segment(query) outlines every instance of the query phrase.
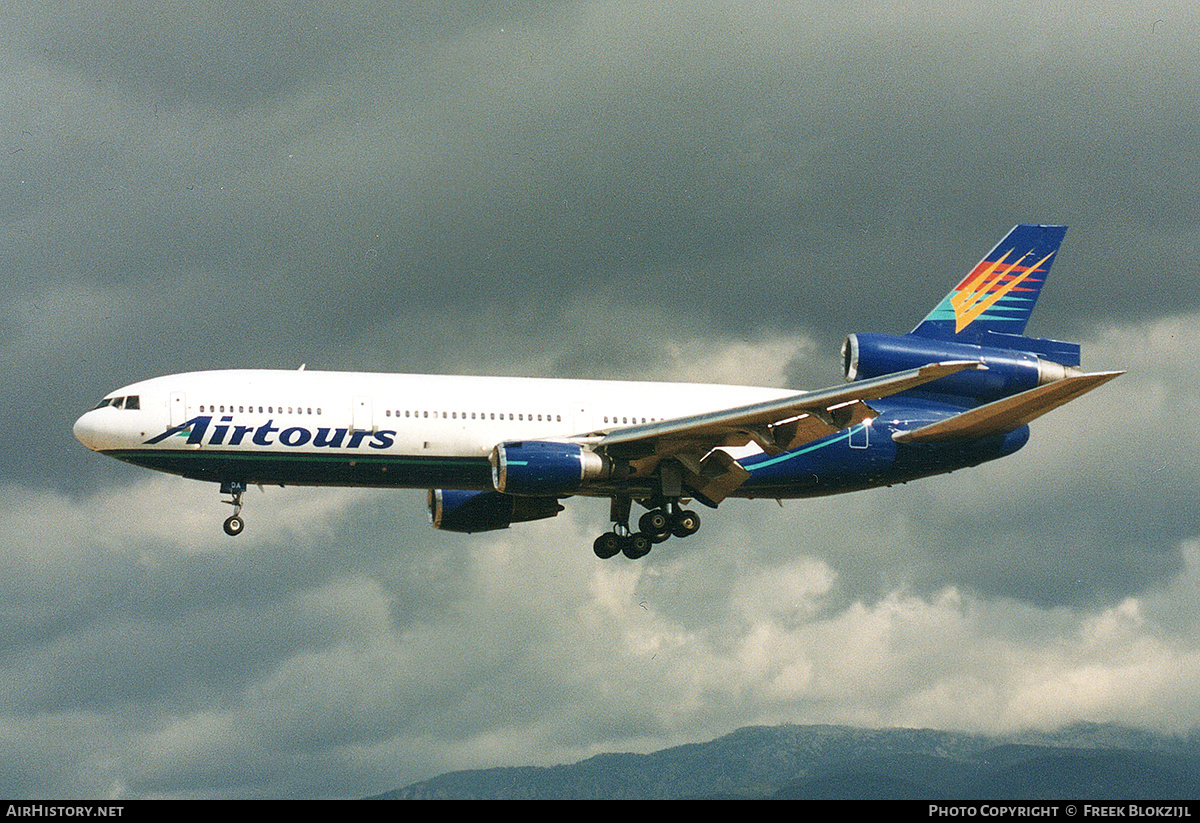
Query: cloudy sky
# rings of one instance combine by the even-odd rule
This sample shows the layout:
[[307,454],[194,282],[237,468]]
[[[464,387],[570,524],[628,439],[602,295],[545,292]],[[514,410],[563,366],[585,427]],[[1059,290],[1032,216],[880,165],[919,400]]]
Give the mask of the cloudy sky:
[[[407,2],[284,0],[12,0],[0,26],[0,667],[0,782],[6,796],[347,797],[369,795],[455,768],[568,762],[603,751],[646,751],[764,723],[837,723],[1002,732],[1103,720],[1181,734],[1200,726],[1200,470],[1194,422],[1200,409],[1198,250],[1200,16],[1185,2],[716,2]],[[787,504],[733,501],[708,514],[697,538],[667,543],[641,562],[596,561],[589,546],[608,514],[599,501],[573,501],[558,519],[473,537],[433,532],[418,491],[275,489],[247,493],[247,533],[231,541],[219,529],[227,510],[212,486],[144,472],[88,452],[70,436],[73,419],[114,387],[158,374],[213,367],[321,368],[729,381],[814,388],[840,381],[836,351],[847,331],[905,332],[1016,222],[1064,222],[1071,228],[1029,333],[1083,342],[1085,366],[1130,373],[1037,423],[1027,449],[1001,463],[893,489]]]

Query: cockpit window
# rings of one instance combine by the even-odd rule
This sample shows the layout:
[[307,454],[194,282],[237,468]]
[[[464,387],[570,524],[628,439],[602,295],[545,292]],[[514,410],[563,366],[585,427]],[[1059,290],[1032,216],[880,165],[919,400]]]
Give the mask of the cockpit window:
[[133,409],[134,410],[140,409],[140,396],[135,395],[125,397],[109,398],[103,399],[95,408],[99,409],[108,406],[115,408]]

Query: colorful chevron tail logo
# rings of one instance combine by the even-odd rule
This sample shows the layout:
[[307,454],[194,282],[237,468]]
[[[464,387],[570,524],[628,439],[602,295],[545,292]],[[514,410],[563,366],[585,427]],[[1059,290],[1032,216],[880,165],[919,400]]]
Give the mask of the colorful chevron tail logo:
[[1043,287],[1066,231],[1064,225],[1019,224],[1012,228],[929,313],[911,334],[927,338],[980,344],[996,335],[1022,335]]
[[[950,301],[955,317],[955,333],[960,332],[982,315],[995,304],[1015,290],[1029,290],[1020,288],[1022,283],[1036,273],[1045,272],[1042,267],[1056,252],[1052,251],[1032,266],[1021,265],[1034,253],[1032,249],[1011,263],[1004,265],[1016,249],[1010,249],[995,261],[983,261],[960,283]],[[1030,284],[1041,282],[1037,277]]]

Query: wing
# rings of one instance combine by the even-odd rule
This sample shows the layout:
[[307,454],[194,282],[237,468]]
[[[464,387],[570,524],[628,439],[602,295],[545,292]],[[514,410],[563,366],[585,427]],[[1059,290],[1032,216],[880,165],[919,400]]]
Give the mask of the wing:
[[812,392],[799,393],[775,400],[593,434],[572,439],[629,467],[629,472],[622,480],[627,481],[650,477],[662,465],[663,496],[680,496],[684,486],[707,503],[716,504],[748,479],[749,474],[728,454],[713,449],[744,446],[752,442],[769,454],[779,454],[878,415],[867,402],[898,393],[964,370],[986,368],[979,361],[948,361]]

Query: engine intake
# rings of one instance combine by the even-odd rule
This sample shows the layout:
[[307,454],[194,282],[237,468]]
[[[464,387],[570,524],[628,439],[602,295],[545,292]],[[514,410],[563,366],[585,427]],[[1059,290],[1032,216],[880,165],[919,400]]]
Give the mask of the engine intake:
[[490,458],[495,489],[502,493],[521,496],[561,496],[576,492],[588,481],[608,478],[611,473],[611,462],[603,456],[576,444],[535,440],[504,442],[495,447]]
[[432,489],[428,492],[428,508],[432,524],[436,529],[464,533],[470,533],[507,528],[510,524],[554,517],[564,509],[555,498],[527,497],[519,498],[497,492]]

